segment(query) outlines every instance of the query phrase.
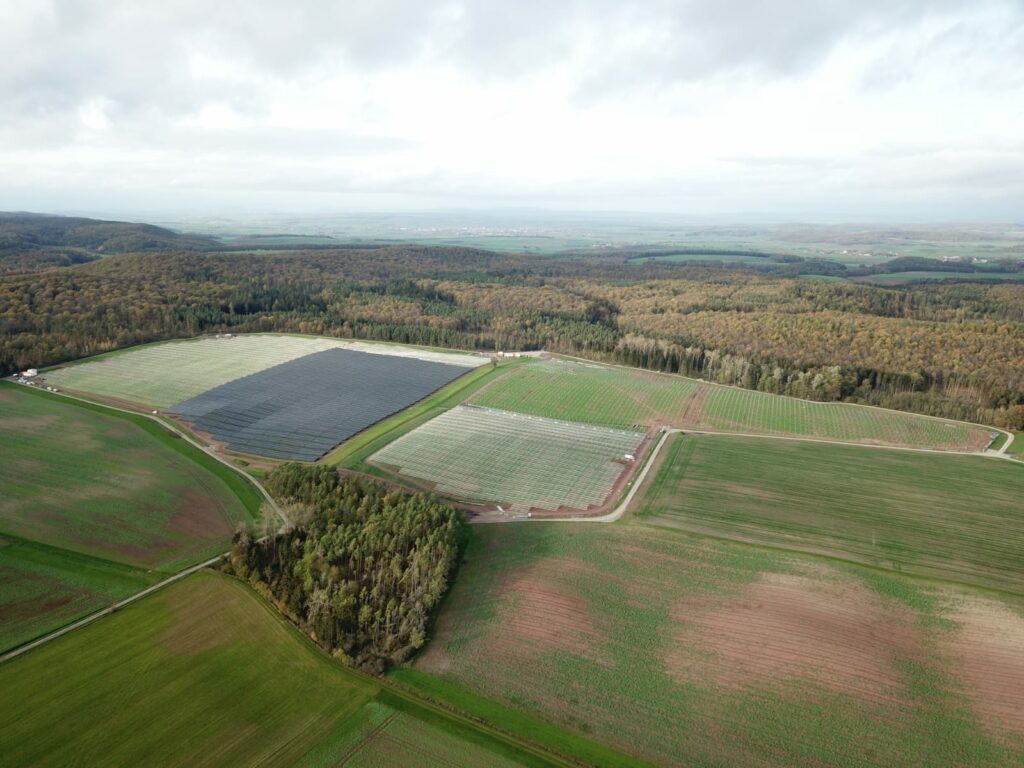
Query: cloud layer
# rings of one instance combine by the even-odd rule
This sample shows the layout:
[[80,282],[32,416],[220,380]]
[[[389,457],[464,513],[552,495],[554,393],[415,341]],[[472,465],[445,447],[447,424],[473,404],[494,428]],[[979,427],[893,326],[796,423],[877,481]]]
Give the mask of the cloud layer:
[[947,218],[1019,218],[1024,196],[1024,4],[1017,0],[800,0],[778,5],[755,0],[442,2],[397,0],[350,2],[83,0],[28,3],[0,0],[0,208],[227,211],[280,211],[513,206],[661,211],[725,216],[758,210],[790,218],[892,216]]

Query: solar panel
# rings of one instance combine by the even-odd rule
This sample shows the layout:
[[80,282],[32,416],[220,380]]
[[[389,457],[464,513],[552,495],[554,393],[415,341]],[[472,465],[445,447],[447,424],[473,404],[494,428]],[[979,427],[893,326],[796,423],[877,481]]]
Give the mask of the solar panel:
[[468,371],[466,367],[408,358],[387,356],[343,349],[330,349],[293,360],[217,387],[168,409],[219,441],[226,442],[233,450],[276,458],[314,461],[349,437],[420,400]]

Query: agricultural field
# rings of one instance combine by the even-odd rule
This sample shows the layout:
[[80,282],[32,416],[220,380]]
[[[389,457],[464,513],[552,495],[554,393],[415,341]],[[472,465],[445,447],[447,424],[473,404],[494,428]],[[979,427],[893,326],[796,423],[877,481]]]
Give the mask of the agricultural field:
[[758,255],[735,253],[723,253],[714,249],[707,249],[704,253],[699,249],[689,252],[672,253],[654,256],[631,256],[625,262],[632,265],[638,264],[655,263],[686,264],[714,262],[712,263],[771,265],[779,263],[767,255],[756,256]]
[[356,715],[342,722],[336,733],[327,739],[297,764],[295,768],[317,768],[340,765],[352,768],[404,768],[411,766],[463,766],[467,768],[510,768],[523,764],[426,722],[376,699],[364,705]]
[[470,402],[477,405],[545,417],[621,428],[646,430],[660,424],[674,423],[681,420],[698,384],[695,380],[629,369],[557,360],[538,362],[516,368],[477,393]]
[[716,435],[673,435],[659,458],[660,467],[648,482],[634,514],[652,522],[696,532],[834,556],[899,571],[1024,593],[1024,529],[1021,525],[1024,467],[1012,462],[991,458]]
[[926,448],[978,451],[984,450],[996,433],[982,427],[959,422],[931,418],[893,411],[839,403],[820,403],[723,386],[705,385],[696,397],[695,407],[691,408],[682,426],[694,429],[801,436],[844,441]]
[[153,437],[126,419],[80,407],[74,402],[6,386],[0,390],[0,433],[4,434],[5,460],[0,466],[0,532],[75,552],[144,568],[171,571],[224,551],[236,525],[254,518],[223,480]]
[[0,721],[0,743],[4,743],[4,761],[12,765],[66,766],[72,758],[76,764],[152,765],[155,756],[166,766],[299,765],[311,768],[338,765],[374,766],[439,764],[472,767],[546,764],[481,731],[384,691],[378,682],[351,672],[313,646],[241,583],[214,573],[198,573],[92,625],[0,666],[0,709],[19,714]]
[[470,369],[486,362],[483,358],[457,353],[443,353],[396,345],[355,342],[323,337],[258,334],[218,338],[210,337],[149,345],[118,352],[45,372],[44,376],[48,384],[80,392],[156,408],[166,408],[234,380],[325,350],[341,349],[443,363]]
[[[258,515],[261,496],[241,478],[142,417],[114,415],[105,409],[6,384],[0,386],[0,430],[4,444],[4,461],[0,463],[0,541],[0,645],[8,648],[135,592],[171,572],[225,551],[237,524],[251,522]],[[219,473],[204,465],[200,461],[216,465]]]
[[395,673],[399,679],[427,690],[442,690],[480,718],[516,722],[477,703],[484,696],[660,765],[893,767],[1018,766],[1024,758],[1024,601],[793,553],[776,552],[633,523],[605,526],[539,522],[519,525],[476,526],[460,574],[438,620],[434,636],[412,670]]
[[148,587],[162,576],[154,572],[16,539],[0,537],[0,652],[22,644]]
[[423,398],[466,373],[468,369],[463,366],[341,349],[331,349],[300,358],[219,386],[170,408],[170,412],[178,415],[201,433],[210,434],[214,440],[226,443],[231,450],[282,459],[314,461],[351,436]]
[[995,434],[984,427],[898,412],[839,403],[814,402],[700,382],[693,379],[624,368],[551,360],[518,367],[489,384],[469,401],[474,404],[552,418],[626,428],[648,429],[657,425],[704,430],[790,435],[844,441],[974,451],[984,450]]
[[628,465],[623,456],[636,452],[645,435],[639,433],[524,415],[493,409],[462,405],[449,410],[384,447],[369,459],[375,465],[429,485],[440,494],[501,504],[509,511],[524,513],[533,508],[552,511],[562,508],[581,510],[604,503]]

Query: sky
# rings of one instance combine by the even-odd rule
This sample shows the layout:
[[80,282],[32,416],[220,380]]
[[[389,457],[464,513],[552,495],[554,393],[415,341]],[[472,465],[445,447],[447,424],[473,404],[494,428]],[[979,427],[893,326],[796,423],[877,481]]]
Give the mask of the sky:
[[650,212],[740,220],[747,215],[792,220],[1024,221],[1024,0],[677,0],[481,0],[477,2],[309,0],[0,0],[0,209],[75,212],[241,215],[274,212],[321,214],[359,211],[518,210]]

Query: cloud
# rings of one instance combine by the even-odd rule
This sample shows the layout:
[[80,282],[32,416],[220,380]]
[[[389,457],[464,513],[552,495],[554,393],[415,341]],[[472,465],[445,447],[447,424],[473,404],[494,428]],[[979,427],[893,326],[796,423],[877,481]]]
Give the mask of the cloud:
[[940,188],[951,202],[958,195],[1020,202],[1021,186],[998,168],[1019,168],[1017,137],[1024,134],[1024,7],[1016,0],[798,0],[782,4],[750,0],[575,0],[326,2],[163,0],[0,0],[0,179],[0,207],[19,207],[18,196],[89,199],[100,188],[111,199],[161,201],[162,189],[194,189],[193,200],[219,206],[254,189],[350,201],[356,196],[487,205],[529,201],[537,205],[731,209],[784,204],[796,210],[830,199],[861,206],[876,187],[932,200]]

